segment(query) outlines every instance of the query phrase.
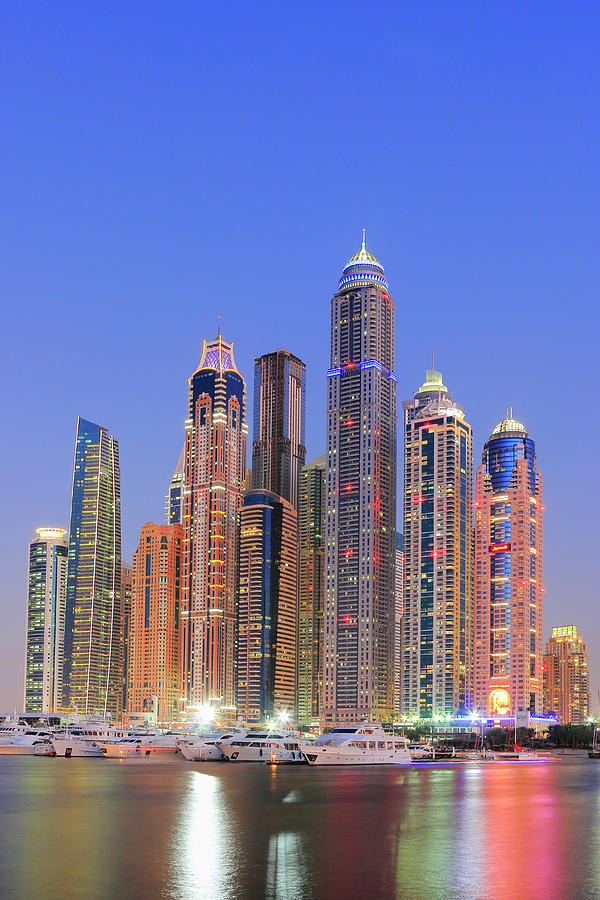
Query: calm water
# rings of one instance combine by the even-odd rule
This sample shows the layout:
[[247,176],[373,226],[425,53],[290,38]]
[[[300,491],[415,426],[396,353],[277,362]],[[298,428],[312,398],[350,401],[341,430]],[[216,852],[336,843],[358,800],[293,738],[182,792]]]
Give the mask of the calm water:
[[405,769],[392,767],[321,769],[234,764],[141,763],[4,757],[0,759],[0,898],[56,898],[112,898],[302,898],[503,898],[600,898],[600,762],[581,759],[545,764],[472,764]]

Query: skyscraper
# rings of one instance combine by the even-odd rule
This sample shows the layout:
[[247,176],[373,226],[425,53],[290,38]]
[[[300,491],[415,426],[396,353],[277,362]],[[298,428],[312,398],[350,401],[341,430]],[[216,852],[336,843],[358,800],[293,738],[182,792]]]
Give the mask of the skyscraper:
[[181,525],[159,525],[149,522],[142,527],[137,550],[133,557],[133,591],[130,617],[127,698],[127,709],[130,714],[152,714],[160,724],[176,720],[180,707],[180,602],[183,571],[183,529]]
[[220,333],[213,342],[204,342],[200,364],[189,380],[189,412],[186,424],[184,495],[184,573],[182,623],[183,632],[182,671],[183,692],[189,704],[200,705],[209,703],[222,710],[221,719],[234,716],[235,694],[234,664],[235,658],[237,568],[237,518],[245,485],[247,429],[245,421],[245,383],[235,364],[232,344],[225,342]]
[[408,715],[423,718],[456,713],[466,703],[469,678],[473,581],[472,468],[472,432],[461,407],[453,401],[439,371],[427,370],[425,381],[411,400],[404,403],[404,548],[405,570],[404,616],[402,627],[402,712]]
[[474,703],[476,708],[492,715],[542,712],[542,680],[543,534],[542,478],[536,463],[535,443],[522,424],[514,419],[511,411],[494,429],[483,450],[482,465],[477,469],[475,499],[475,630],[474,653]]
[[569,723],[582,724],[587,722],[590,706],[588,660],[585,641],[579,636],[577,626],[571,625],[552,628],[552,635],[545,647],[543,670],[544,696],[544,712],[555,712],[560,723]]
[[272,492],[252,490],[246,493],[239,515],[239,571],[237,649],[237,714],[247,723],[264,722],[279,711],[285,710],[291,718],[295,718],[296,694],[297,609],[297,516],[294,507],[287,501]]
[[183,523],[183,487],[185,468],[185,442],[178,458],[177,464],[170,482],[168,492],[165,499],[166,522],[170,525]]
[[324,725],[349,723],[366,717],[377,720],[389,719],[393,710],[394,672],[395,540],[396,520],[396,376],[394,372],[394,304],[389,295],[383,265],[365,249],[364,231],[361,250],[346,264],[331,303],[331,366],[327,373],[327,481],[326,590],[324,624]]
[[268,490],[287,500],[297,509],[297,500],[300,471],[305,461],[305,364],[286,350],[280,349],[255,359],[252,467],[252,489]]
[[118,441],[103,427],[78,417],[74,461],[70,520],[65,637],[65,675],[63,689],[66,706],[76,707],[82,715],[95,711],[119,717],[122,711],[123,655],[121,613],[121,534],[120,479]]
[[127,712],[127,696],[128,662],[129,634],[131,611],[133,584],[133,573],[132,566],[122,563],[121,570],[121,602],[122,610],[121,614],[123,641],[123,710]]
[[303,467],[301,471],[298,505],[298,720],[302,725],[318,722],[320,714],[320,700],[323,677],[323,617],[325,574],[324,566],[325,554],[326,467],[327,459],[324,454]]
[[68,547],[65,530],[61,528],[48,527],[35,529],[38,537],[29,544],[28,593],[25,674],[24,711],[34,713],[49,713],[59,711],[62,705],[62,687]]
[[394,713],[399,714],[401,710],[402,651],[402,622],[404,614],[404,552],[403,533],[396,532],[395,571],[395,621],[394,644]]

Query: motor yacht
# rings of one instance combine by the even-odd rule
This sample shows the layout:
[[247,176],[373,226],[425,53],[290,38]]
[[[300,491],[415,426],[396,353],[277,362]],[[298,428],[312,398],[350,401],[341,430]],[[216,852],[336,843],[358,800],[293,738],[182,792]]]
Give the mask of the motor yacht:
[[387,733],[382,727],[376,724],[363,724],[354,726],[342,726],[334,728],[328,733],[318,737],[313,744],[301,743],[299,748],[310,765],[338,765],[411,764],[411,756],[406,738]]
[[278,762],[293,762],[300,761],[301,750],[298,743],[299,737],[298,733],[278,731],[253,731],[245,733],[233,735],[230,739],[221,741],[217,745],[226,759],[231,762],[271,762],[274,753]]
[[[70,758],[74,757],[97,758],[103,758],[103,754],[97,742],[97,736],[83,729],[74,729],[61,735],[56,735],[50,739],[56,756]],[[47,753],[42,754],[43,755],[52,755]]]
[[98,740],[98,744],[104,756],[108,758],[132,758],[145,759],[150,757],[163,759],[180,758],[181,754],[178,745],[178,736],[174,734],[156,734],[134,734],[115,740]]
[[0,738],[0,755],[33,755],[37,744],[42,742],[51,737],[53,733],[47,730],[33,729],[25,729]]
[[179,738],[178,743],[182,756],[189,761],[214,761],[218,760],[223,761],[225,757],[219,745],[236,737],[243,738],[247,732],[226,731],[208,733],[202,736]]

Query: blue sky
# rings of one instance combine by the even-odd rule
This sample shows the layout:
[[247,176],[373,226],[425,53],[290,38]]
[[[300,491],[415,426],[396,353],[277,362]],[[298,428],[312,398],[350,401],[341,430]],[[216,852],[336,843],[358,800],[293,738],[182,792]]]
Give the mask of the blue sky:
[[[596,554],[598,487],[595,471],[600,428],[597,414],[599,138],[598,7],[591,3],[365,3],[222,5],[183,3],[33,4],[8,6],[3,12],[4,158],[0,173],[4,211],[1,228],[3,319],[1,358],[3,393],[1,585],[0,711],[21,706],[27,546],[35,527],[47,523],[67,526],[75,421],[78,414],[111,428],[121,445],[124,557],[131,556],[141,524],[163,515],[163,497],[182,442],[188,376],[198,362],[203,337],[214,337],[218,312],[226,339],[235,341],[237,364],[250,383],[253,357],[282,345],[303,358],[308,366],[308,456],[324,452],[325,371],[329,352],[329,301],[344,261],[359,248],[361,226],[367,225],[367,245],[384,263],[396,305],[399,398],[407,399],[422,381],[433,345],[446,382],[474,426],[477,462],[485,439],[510,403],[535,438],[545,486],[545,632],[556,624],[578,623],[594,657],[600,654],[597,577],[590,562]],[[600,665],[594,665],[593,689],[600,685]]]

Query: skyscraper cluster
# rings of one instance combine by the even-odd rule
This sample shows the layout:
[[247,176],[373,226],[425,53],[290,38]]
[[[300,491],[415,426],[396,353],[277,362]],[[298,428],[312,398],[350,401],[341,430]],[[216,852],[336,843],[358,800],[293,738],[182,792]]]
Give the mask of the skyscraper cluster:
[[25,698],[27,711],[77,710],[83,714],[146,716],[165,724],[204,710],[224,722],[264,723],[279,715],[304,725],[328,727],[364,720],[433,720],[475,710],[491,716],[538,714],[548,708],[577,722],[589,709],[586,648],[576,632],[554,635],[544,654],[542,642],[543,580],[543,498],[535,442],[510,411],[487,439],[473,485],[473,433],[464,409],[453,397],[434,363],[412,398],[403,403],[403,505],[399,530],[396,511],[398,438],[394,305],[382,264],[366,248],[363,231],[362,247],[345,265],[331,301],[331,352],[326,377],[327,410],[324,454],[306,464],[306,366],[285,348],[255,358],[251,468],[247,470],[246,382],[235,361],[234,346],[221,336],[203,343],[200,361],[188,380],[188,407],[180,454],[166,496],[166,524],[144,523],[130,568],[121,562],[119,443],[106,429],[80,418],[77,423],[69,531],[41,527],[30,546]]

